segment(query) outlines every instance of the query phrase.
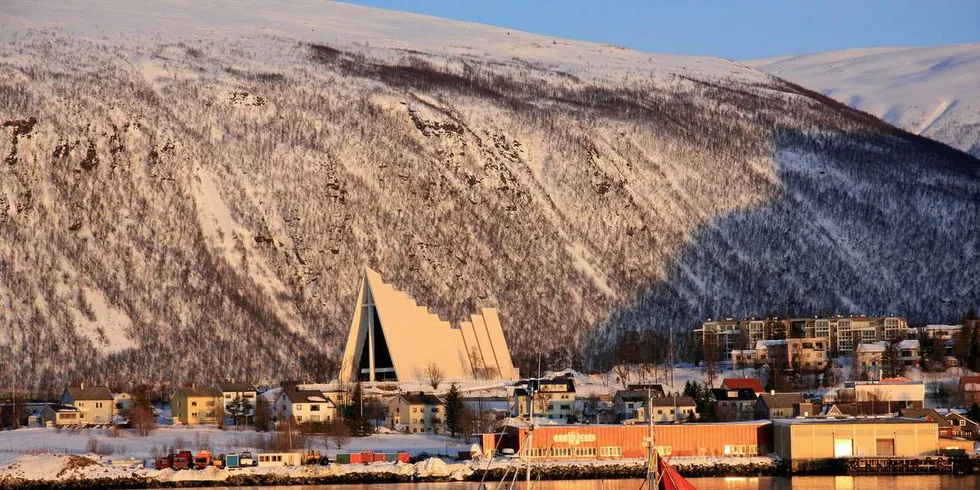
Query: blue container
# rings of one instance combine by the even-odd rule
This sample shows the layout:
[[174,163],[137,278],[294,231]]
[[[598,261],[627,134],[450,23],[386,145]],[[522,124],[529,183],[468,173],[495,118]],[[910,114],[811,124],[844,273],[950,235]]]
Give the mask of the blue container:
[[238,468],[240,465],[240,458],[238,454],[233,453],[226,456],[226,468]]

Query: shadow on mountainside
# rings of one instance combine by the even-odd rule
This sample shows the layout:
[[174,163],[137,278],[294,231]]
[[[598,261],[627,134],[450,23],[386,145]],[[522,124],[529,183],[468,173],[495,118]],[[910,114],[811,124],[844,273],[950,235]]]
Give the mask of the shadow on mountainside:
[[893,314],[907,316],[911,323],[958,321],[966,310],[980,301],[980,235],[980,161],[950,148],[935,150],[939,143],[898,133],[880,135],[874,138],[806,135],[785,129],[775,135],[774,161],[782,188],[776,200],[760,208],[741,210],[717,218],[696,232],[670,269],[666,280],[653,284],[625,308],[614,313],[594,331],[588,343],[593,354],[602,354],[624,331],[649,329],[665,331],[672,327],[682,337],[706,318],[779,315]]

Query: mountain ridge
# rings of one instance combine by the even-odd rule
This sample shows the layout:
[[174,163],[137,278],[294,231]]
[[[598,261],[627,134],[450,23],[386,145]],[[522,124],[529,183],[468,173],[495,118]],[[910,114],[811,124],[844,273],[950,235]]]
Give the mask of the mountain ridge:
[[980,68],[980,43],[926,47],[890,47],[864,48],[744,61],[745,65],[794,81],[883,119],[910,132],[938,140],[980,157],[980,91],[974,75]]
[[[977,270],[976,245],[963,230],[979,228],[977,160],[939,143],[915,137],[820,94],[724,60],[661,56],[583,43],[530,47],[521,33],[486,27],[478,53],[441,43],[438,31],[452,21],[413,26],[415,31],[434,32],[435,53],[420,51],[404,39],[376,41],[362,22],[353,38],[342,16],[330,21],[339,31],[305,38],[311,19],[328,19],[297,7],[277,12],[277,22],[303,35],[274,34],[190,25],[172,36],[126,29],[99,36],[71,26],[101,14],[47,5],[27,13],[15,1],[0,7],[4,19],[75,16],[62,30],[31,21],[0,34],[0,122],[5,123],[0,184],[0,349],[11,353],[0,379],[16,378],[25,388],[56,390],[64,381],[176,383],[226,378],[261,381],[330,379],[336,373],[362,266],[369,266],[443,318],[457,323],[478,306],[497,306],[515,361],[526,369],[541,352],[551,366],[598,364],[621,335],[630,329],[686,330],[705,317],[761,309],[856,307],[870,309],[908,302],[915,315],[950,319],[977,297],[977,286],[963,285],[938,305],[914,298],[948,282],[928,271]],[[892,261],[915,255],[921,262],[912,281],[903,278],[898,265],[865,259],[884,271],[875,283],[849,273],[840,284],[828,280],[838,268],[878,254]],[[812,245],[806,235],[786,235],[785,230],[813,231],[810,222],[837,232],[839,244]],[[947,235],[962,247],[942,245],[930,256],[925,243],[903,246],[903,232],[915,237]],[[400,27],[399,14],[324,3],[327,13],[354,9]],[[779,279],[753,291],[748,277],[779,273]],[[246,3],[249,16],[289,5]],[[846,232],[853,228],[889,237],[883,244]],[[905,201],[872,189],[882,188],[917,196]]]

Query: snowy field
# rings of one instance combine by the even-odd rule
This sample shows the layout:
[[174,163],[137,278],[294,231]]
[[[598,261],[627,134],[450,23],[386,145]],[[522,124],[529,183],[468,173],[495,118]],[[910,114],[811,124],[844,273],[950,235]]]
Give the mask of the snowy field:
[[[205,448],[217,453],[250,451],[257,452],[262,449],[258,439],[275,436],[275,433],[260,433],[250,430],[203,428],[170,427],[156,429],[147,437],[141,437],[133,430],[119,430],[117,438],[107,429],[83,429],[73,433],[66,429],[59,430],[52,428],[26,428],[0,432],[0,465],[11,457],[24,454],[47,452],[74,454],[87,454],[94,439],[105,452],[115,457],[149,458],[167,452],[171,449],[196,451]],[[354,437],[338,451],[332,443],[328,449],[322,437],[310,437],[308,447],[334,456],[337,452],[355,452],[366,450],[381,452],[407,451],[413,455],[424,453],[454,455],[459,451],[467,450],[471,447],[460,440],[438,435],[394,434],[377,434],[367,437]]]

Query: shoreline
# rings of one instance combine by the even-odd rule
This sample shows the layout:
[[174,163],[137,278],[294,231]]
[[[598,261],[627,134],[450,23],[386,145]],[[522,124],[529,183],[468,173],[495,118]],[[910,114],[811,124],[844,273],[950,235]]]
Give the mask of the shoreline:
[[[487,464],[468,463],[448,465],[434,458],[415,464],[384,464],[311,466],[287,468],[271,468],[265,473],[243,473],[225,470],[132,470],[129,475],[116,475],[111,477],[70,475],[61,479],[30,479],[0,476],[0,490],[140,489],[149,488],[226,487],[353,484],[416,483],[466,481],[475,482],[500,480],[507,474],[513,475],[514,469],[519,467],[512,464],[502,465],[498,462]],[[534,467],[532,475],[535,479],[556,481],[568,480],[636,479],[645,477],[646,460],[630,460],[611,462],[575,461],[540,463]],[[761,461],[736,463],[702,460],[695,462],[679,462],[676,467],[684,477],[726,477],[789,476],[782,461],[766,458]]]
[[[186,488],[191,487],[239,487],[368,484],[499,481],[516,471],[523,472],[519,461],[445,463],[441,458],[431,458],[414,464],[402,463],[335,464],[320,466],[309,466],[223,470],[211,467],[205,470],[159,470],[135,468],[109,473],[104,463],[93,461],[83,467],[96,468],[83,474],[67,470],[54,479],[34,479],[8,475],[0,475],[0,490],[38,490]],[[793,471],[789,462],[773,457],[723,458],[679,458],[672,458],[671,463],[681,475],[690,478],[826,476],[859,476],[849,472],[846,464],[817,465]],[[591,461],[565,461],[537,462],[533,468],[532,478],[543,481],[642,479],[646,473],[646,460]],[[974,472],[931,472],[935,475],[970,475]]]

